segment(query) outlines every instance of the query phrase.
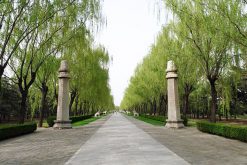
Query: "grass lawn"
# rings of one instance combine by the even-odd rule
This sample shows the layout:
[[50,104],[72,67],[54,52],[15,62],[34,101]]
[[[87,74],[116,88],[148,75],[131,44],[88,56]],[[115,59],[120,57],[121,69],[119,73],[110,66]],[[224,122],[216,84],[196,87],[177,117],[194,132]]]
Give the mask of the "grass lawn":
[[44,121],[42,127],[47,128],[49,127],[48,123],[46,122],[48,121]]
[[82,126],[88,124],[101,118],[102,117],[93,117],[88,119],[87,119],[73,123],[72,124],[73,127]]
[[[49,128],[49,126],[46,119],[44,119],[43,122],[42,127],[45,128]],[[39,123],[39,119],[35,119],[35,122],[37,123],[37,127]]]
[[137,119],[145,122],[153,125],[160,126],[164,126],[164,122],[160,121],[147,118],[140,116],[138,117],[134,117]]
[[196,127],[196,122],[199,120],[193,119],[188,119],[188,123],[187,126],[190,127]]
[[[166,125],[164,123],[164,122],[157,120],[146,118],[142,116],[138,116],[140,117],[134,117],[137,119],[153,125],[162,126]],[[196,122],[199,120],[195,119],[189,119],[188,121],[188,125],[186,126],[191,127],[196,127]]]

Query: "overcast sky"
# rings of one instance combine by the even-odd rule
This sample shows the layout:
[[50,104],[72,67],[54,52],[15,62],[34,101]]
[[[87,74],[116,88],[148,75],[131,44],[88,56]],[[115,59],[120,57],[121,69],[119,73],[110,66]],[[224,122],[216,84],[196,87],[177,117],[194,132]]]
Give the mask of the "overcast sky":
[[137,64],[141,62],[144,56],[148,54],[151,45],[155,40],[157,35],[161,28],[167,21],[167,12],[163,10],[161,13],[160,19],[158,19],[157,8],[154,4],[155,0],[104,0],[103,7],[103,13],[107,20],[107,25],[97,34],[96,38],[96,42],[100,43],[106,47],[109,53],[113,58],[113,62],[110,66],[109,76],[110,74],[110,84],[112,92],[114,99],[115,105],[120,105],[122,99],[124,94],[124,90],[128,87],[130,77],[132,76],[137,65]]

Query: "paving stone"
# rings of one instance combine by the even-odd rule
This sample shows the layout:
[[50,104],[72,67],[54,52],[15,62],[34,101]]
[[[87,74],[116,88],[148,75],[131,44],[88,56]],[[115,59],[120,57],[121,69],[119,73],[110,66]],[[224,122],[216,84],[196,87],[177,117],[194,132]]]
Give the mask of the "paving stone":
[[93,135],[102,125],[109,117],[104,117],[96,121],[84,126],[71,129],[57,130],[53,130],[53,128],[43,128],[39,129],[34,133],[13,138],[6,140],[0,142],[0,164],[3,165],[7,164],[8,165],[28,165],[26,164],[35,165],[58,165],[63,164]]
[[171,165],[176,164],[183,165],[187,165],[188,163],[164,146],[162,145],[145,132],[138,128],[121,114],[118,113],[111,116],[108,121],[104,123],[104,124],[78,151],[65,165],[97,165],[95,164],[107,165],[111,164],[118,165],[135,165],[137,164],[148,165],[152,164],[157,165]]
[[201,165],[247,165],[247,143],[236,140],[229,139],[215,135],[200,132],[194,127],[188,127],[181,129],[169,129],[162,126],[155,126],[133,118],[134,117],[124,116],[139,128],[143,130],[151,136],[160,143],[165,146],[188,162],[192,164]]
[[185,164],[212,165],[216,164],[233,165],[247,165],[247,143],[241,142],[237,140],[233,140],[218,136],[200,132],[196,128],[172,129],[168,129],[163,126],[155,126],[135,119],[131,117],[115,114],[114,115],[103,118],[87,125],[69,130],[38,129],[38,131],[34,133],[6,140],[0,142],[0,165],[6,165],[32,164],[39,165],[52,165],[69,164],[92,165],[96,164],[101,165],[120,165],[124,164],[129,165],[142,165],[149,164],[153,165],[166,164]]

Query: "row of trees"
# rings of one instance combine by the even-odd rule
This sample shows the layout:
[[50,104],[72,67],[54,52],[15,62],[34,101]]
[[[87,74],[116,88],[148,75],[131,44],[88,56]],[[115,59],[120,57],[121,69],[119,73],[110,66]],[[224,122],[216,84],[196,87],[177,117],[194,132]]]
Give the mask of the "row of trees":
[[141,64],[137,66],[134,76],[131,78],[129,87],[126,89],[124,98],[121,104],[121,108],[138,110],[139,112],[157,114],[166,114],[166,109],[167,99],[165,73],[166,64],[168,60],[173,60],[178,67],[180,101],[184,116],[185,114],[193,114],[199,117],[209,117],[212,122],[216,122],[216,113],[218,113],[220,118],[223,113],[227,117],[237,113],[243,113],[240,109],[247,106],[245,101],[246,95],[245,75],[246,67],[246,25],[247,21],[246,12],[246,5],[244,1],[232,0],[165,0],[164,2],[173,15],[173,19],[169,24],[164,27],[162,31],[158,36],[156,43],[152,47],[150,53],[146,56]]
[[11,116],[7,109],[13,109],[16,104],[18,104],[17,109],[20,123],[23,123],[26,117],[40,117],[40,126],[42,126],[44,116],[56,114],[57,90],[57,73],[61,59],[67,59],[69,62],[71,79],[70,112],[76,115],[79,114],[92,113],[98,110],[113,108],[113,101],[108,83],[108,70],[109,56],[106,50],[101,46],[94,46],[93,41],[92,30],[102,25],[101,4],[100,0],[64,0],[42,1],[23,0],[21,1],[0,1],[0,58],[1,62],[0,66],[1,88],[1,102],[7,99],[6,94],[12,94],[4,92],[6,86],[12,86],[14,91],[18,90],[19,98],[14,104],[10,104],[5,101],[6,106],[12,105],[12,108],[5,108],[2,105],[0,111],[3,118],[7,114]]

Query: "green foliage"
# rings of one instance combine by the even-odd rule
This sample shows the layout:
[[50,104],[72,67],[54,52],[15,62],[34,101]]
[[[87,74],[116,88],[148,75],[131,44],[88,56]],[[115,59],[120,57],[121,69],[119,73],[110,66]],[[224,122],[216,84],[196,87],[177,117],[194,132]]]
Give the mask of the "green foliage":
[[74,116],[70,117],[71,123],[73,123],[84,120],[88,119],[93,117],[95,115],[91,114],[93,115],[78,116]]
[[9,118],[12,116],[17,116],[17,115],[19,111],[20,95],[18,91],[17,86],[10,82],[7,78],[3,78],[2,80],[2,84],[0,96],[0,123],[3,119],[4,120],[2,117],[6,117],[5,118],[5,120]]
[[244,115],[239,115],[238,118],[243,119],[247,119],[247,115],[246,114]]
[[19,136],[25,134],[31,133],[35,131],[37,128],[37,124],[34,122],[31,123],[19,124],[14,125],[0,126],[0,140],[1,140],[13,137]]
[[[173,60],[178,70],[178,81],[181,109],[184,115],[191,113],[194,115],[206,117],[210,115],[211,121],[215,122],[217,113],[222,114],[226,116],[238,113],[243,113],[243,110],[239,111],[242,107],[246,107],[241,100],[237,100],[240,92],[244,94],[241,77],[246,76],[246,62],[247,35],[245,34],[246,28],[246,4],[238,1],[221,0],[223,1],[211,0],[163,0],[167,8],[172,12],[173,18],[162,30],[158,36],[150,51],[140,64],[136,68],[134,75],[131,77],[129,85],[126,89],[121,105],[121,109],[147,114],[166,113],[167,100],[163,98],[167,95],[166,88],[165,69],[168,60]],[[157,106],[159,109],[157,113]]]
[[133,112],[131,112],[126,115],[130,116],[134,116]]
[[[68,59],[70,68],[71,68],[70,72],[71,78],[70,88],[71,92],[71,106],[75,103],[73,99],[77,98],[80,103],[86,104],[84,109],[85,109],[91,113],[96,113],[94,112],[99,111],[109,110],[114,108],[113,98],[108,84],[109,80],[108,68],[109,58],[108,52],[106,51],[104,47],[100,46],[94,49],[90,48],[92,43],[86,43],[89,47],[85,50],[84,45],[80,46],[77,40],[76,39],[74,44],[79,46],[78,50],[73,50],[69,53],[70,57],[65,57]],[[75,111],[79,111],[77,109],[78,107],[70,107]],[[73,42],[69,43],[73,45]]]
[[72,124],[73,127],[82,126],[88,124],[97,120],[101,118],[102,117],[93,117],[80,121],[76,122]]
[[[85,120],[93,117],[95,115],[91,114],[93,115],[89,115],[77,116],[72,116],[70,117],[71,123],[75,123],[76,122]],[[47,122],[50,128],[51,127],[54,125],[54,120],[56,120],[56,116],[50,116],[47,118]]]
[[196,127],[196,121],[192,119],[189,119],[188,122],[187,126],[190,127]]
[[[140,115],[140,117],[153,120],[161,122],[163,122],[163,125],[167,124],[166,123],[167,117],[163,116],[159,116],[145,115]],[[188,124],[188,119],[186,117],[182,116],[181,117],[182,121],[183,119],[183,123],[186,127]]]
[[188,118],[187,117],[182,115],[181,118],[183,121],[184,126],[188,126]]
[[167,117],[163,116],[159,116],[145,115],[141,115],[139,116],[144,117],[150,119],[159,121],[164,122],[166,122]]
[[51,127],[54,125],[54,120],[56,120],[56,116],[50,116],[47,118],[47,122],[50,128]]
[[160,36],[158,37],[157,41],[158,42],[153,45],[151,50],[148,56],[145,57],[142,62],[136,67],[135,74],[131,77],[129,86],[128,87],[125,91],[124,97],[121,103],[120,107],[123,109],[127,109],[143,103],[146,102],[153,101],[153,99],[159,100],[158,99],[164,92],[166,88],[165,85],[166,81],[165,80],[165,73],[166,63],[168,56],[167,57],[168,52],[166,48],[169,44],[169,40],[162,40],[168,35],[168,31],[166,27],[164,29]]
[[152,118],[148,118],[143,116],[137,116],[139,117],[134,117],[137,119],[145,122],[153,125],[159,126],[163,126],[166,124],[162,121],[156,120]]
[[233,125],[226,124],[222,123],[211,123],[204,121],[198,121],[197,123],[197,127],[200,131],[208,133],[222,136],[228,138],[236,139],[238,140],[247,142],[247,126]]
[[57,103],[57,73],[60,61],[67,58],[69,64],[71,79],[70,83],[71,93],[71,100],[70,109],[75,115],[84,114],[83,109],[88,114],[101,110],[107,110],[114,107],[113,98],[108,83],[109,79],[108,70],[109,56],[106,50],[101,46],[95,46],[93,39],[94,30],[99,28],[103,23],[101,11],[101,0],[74,0],[72,1],[56,0],[54,1],[25,1],[17,2],[5,1],[0,6],[0,36],[3,40],[0,43],[0,59],[2,62],[0,66],[0,76],[1,78],[7,65],[10,67],[14,75],[10,79],[17,84],[21,97],[21,106],[19,114],[20,122],[24,122],[25,116],[35,117],[40,116],[40,125],[45,117],[55,114]]

